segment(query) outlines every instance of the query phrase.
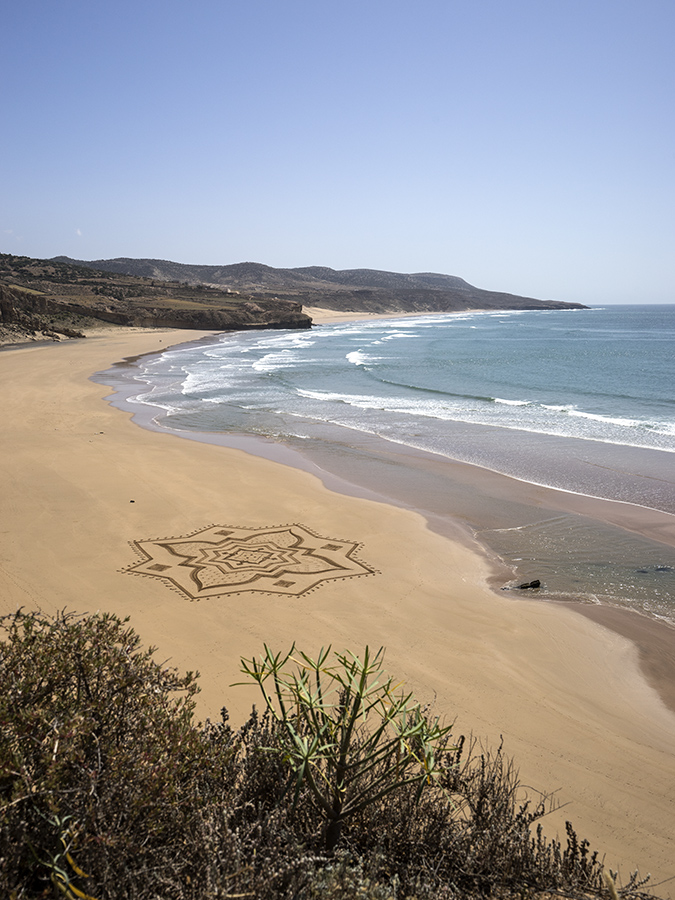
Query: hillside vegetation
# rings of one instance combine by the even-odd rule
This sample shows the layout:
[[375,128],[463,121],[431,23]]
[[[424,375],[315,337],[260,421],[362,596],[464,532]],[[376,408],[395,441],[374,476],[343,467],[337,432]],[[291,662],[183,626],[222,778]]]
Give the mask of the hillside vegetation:
[[473,309],[530,309],[583,308],[581,304],[536,299],[476,288],[459,277],[434,273],[405,274],[368,269],[336,270],[327,267],[277,268],[250,262],[219,266],[191,265],[162,260],[121,258],[86,262],[57,257],[62,261],[120,274],[129,274],[159,280],[177,280],[194,285],[205,285],[239,291],[260,298],[278,297],[299,302],[304,306],[316,306],[335,310],[373,313],[454,311]]

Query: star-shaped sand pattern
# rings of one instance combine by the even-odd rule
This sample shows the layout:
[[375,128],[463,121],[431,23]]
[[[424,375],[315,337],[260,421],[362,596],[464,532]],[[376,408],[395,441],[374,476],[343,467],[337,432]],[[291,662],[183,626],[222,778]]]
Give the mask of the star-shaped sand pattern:
[[375,571],[356,558],[359,542],[322,538],[302,524],[254,528],[214,525],[183,537],[134,541],[132,545],[144,559],[125,568],[124,572],[163,579],[193,600],[251,591],[292,596],[303,595],[328,580],[371,574]]

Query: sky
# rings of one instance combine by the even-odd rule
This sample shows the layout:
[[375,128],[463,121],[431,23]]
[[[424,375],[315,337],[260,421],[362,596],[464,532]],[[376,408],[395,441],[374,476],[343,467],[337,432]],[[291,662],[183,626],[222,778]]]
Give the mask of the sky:
[[323,266],[453,274],[483,288],[542,298],[588,303],[675,303],[675,8],[673,0],[201,0],[22,0],[3,4],[0,82],[3,139],[0,143],[0,252],[44,258],[60,255],[86,260],[125,256],[217,265],[254,261],[277,267]]

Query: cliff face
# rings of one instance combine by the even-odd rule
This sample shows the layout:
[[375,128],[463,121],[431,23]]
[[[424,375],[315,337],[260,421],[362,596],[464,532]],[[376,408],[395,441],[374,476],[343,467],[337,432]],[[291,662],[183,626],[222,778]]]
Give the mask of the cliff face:
[[174,308],[140,304],[127,304],[120,302],[104,307],[87,307],[82,304],[59,303],[60,307],[104,321],[125,326],[173,328],[207,330],[239,330],[269,328],[310,328],[312,319],[302,312],[301,303],[278,299],[253,302],[243,302],[229,309],[207,308]]
[[84,338],[84,333],[76,326],[86,324],[86,318],[78,315],[74,316],[44,297],[27,293],[19,289],[0,284],[0,343],[14,342],[25,340],[59,340],[63,337],[70,338]]

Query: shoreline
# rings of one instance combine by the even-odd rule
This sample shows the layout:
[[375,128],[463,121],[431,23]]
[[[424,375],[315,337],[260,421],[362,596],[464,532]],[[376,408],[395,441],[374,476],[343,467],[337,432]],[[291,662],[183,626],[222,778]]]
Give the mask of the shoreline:
[[[439,515],[371,488],[367,488],[322,468],[301,452],[284,444],[249,435],[220,435],[216,433],[179,431],[145,421],[138,427],[228,449],[239,449],[248,454],[307,472],[319,478],[328,490],[349,496],[398,506],[423,516],[431,530],[451,540],[460,542],[468,549],[483,556],[492,569],[486,580],[496,595],[507,590],[504,583],[514,581],[514,571],[458,517]],[[443,464],[474,484],[489,482],[493,493],[517,492],[521,502],[530,503],[534,507],[565,511],[585,516],[594,521],[608,523],[669,546],[675,546],[675,518],[672,514],[629,503],[546,487],[464,462],[443,458]],[[632,609],[622,608],[603,603],[591,604],[580,602],[573,597],[560,600],[532,593],[529,598],[534,602],[559,604],[569,608],[632,642],[638,650],[642,673],[670,710],[675,714],[675,626]],[[500,596],[511,599],[518,595],[514,589]],[[415,456],[434,457],[424,451],[415,451]],[[154,418],[146,411],[146,417],[134,412],[134,418]],[[122,403],[117,407],[129,411],[129,406]],[[529,580],[525,575],[515,581]]]
[[665,705],[675,713],[675,629],[669,625],[646,617],[634,611],[603,605],[571,604],[569,605],[580,614],[610,630],[628,639],[637,649],[641,670],[647,680],[658,692]]
[[[671,834],[675,833],[675,787],[672,780],[675,718],[643,678],[638,665],[638,645],[569,608],[524,597],[498,596],[488,586],[491,566],[474,549],[430,531],[422,515],[384,502],[333,493],[308,472],[243,452],[134,426],[128,415],[101,400],[110,391],[88,377],[119,360],[198,338],[198,334],[174,331],[111,335],[86,342],[24,348],[0,355],[0,369],[13,386],[2,400],[7,431],[0,477],[10,532],[3,538],[2,613],[22,605],[109,611],[128,616],[145,644],[153,644],[181,670],[199,668],[203,672],[199,714],[215,717],[224,701],[231,708],[235,726],[255,696],[227,686],[238,680],[238,657],[258,652],[271,635],[280,648],[296,640],[311,652],[331,642],[337,647],[387,646],[387,669],[404,678],[422,699],[436,698],[436,710],[457,719],[457,728],[495,742],[502,733],[527,785],[555,792],[570,808],[543,820],[545,832],[563,834],[566,817],[625,877],[638,865],[659,879],[674,877]],[[325,538],[356,541],[372,572],[349,580],[327,582],[308,595],[279,598],[247,591],[231,598],[191,601],[155,577],[130,577],[126,569],[138,558],[130,542],[187,535],[214,523],[249,528],[300,521]]]
[[[351,480],[348,471],[328,470],[300,448],[259,436],[176,430],[156,422],[157,408],[147,405],[135,410],[125,399],[132,391],[117,387],[115,395],[106,399],[118,408],[132,413],[134,420],[140,427],[186,439],[242,451],[316,475],[328,489],[349,496],[372,499],[416,512],[423,516],[432,530],[483,555],[493,569],[487,581],[496,594],[505,589],[505,582],[532,580],[540,574],[537,570],[518,573],[481,539],[481,534],[460,518],[454,509],[449,515],[427,508],[413,496],[401,497],[389,491],[387,483],[364,486],[364,481]],[[390,458],[403,455],[415,461],[428,461],[447,470],[452,481],[466,484],[475,494],[483,488],[490,498],[518,497],[520,507],[582,516],[593,522],[602,522],[675,548],[675,515],[637,504],[537,484],[487,468],[394,443],[378,437],[377,444],[391,445]],[[671,711],[675,712],[675,627],[670,623],[634,610],[601,603],[593,604],[579,602],[572,593],[563,599],[538,593],[529,596],[537,601],[561,604],[631,640],[638,651],[642,673]],[[354,321],[353,315],[337,313],[323,321]],[[96,381],[107,384],[106,373],[97,373]],[[506,596],[511,598],[518,593],[510,591]]]

